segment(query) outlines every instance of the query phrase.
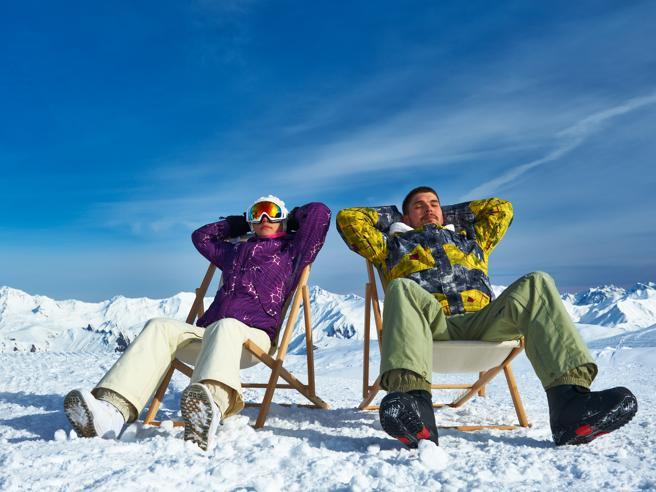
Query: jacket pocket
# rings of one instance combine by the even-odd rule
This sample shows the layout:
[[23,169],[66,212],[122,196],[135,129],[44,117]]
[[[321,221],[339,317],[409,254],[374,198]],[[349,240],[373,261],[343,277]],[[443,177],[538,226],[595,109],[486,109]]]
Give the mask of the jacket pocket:
[[481,291],[474,289],[470,290],[466,290],[461,292],[461,296],[464,307],[464,312],[471,312],[478,311],[489,304],[491,298]]
[[434,268],[436,264],[435,260],[429,248],[426,248],[419,244],[411,251],[401,257],[397,264],[390,269],[390,278],[394,278],[407,277],[409,274],[429,269]]

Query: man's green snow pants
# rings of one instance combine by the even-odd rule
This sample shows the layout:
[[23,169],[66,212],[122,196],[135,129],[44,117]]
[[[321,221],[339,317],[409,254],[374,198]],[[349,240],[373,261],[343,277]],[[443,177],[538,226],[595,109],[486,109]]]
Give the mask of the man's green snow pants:
[[389,391],[408,391],[412,389],[430,389],[432,374],[433,341],[461,340],[506,341],[524,337],[526,354],[545,389],[562,384],[571,384],[589,387],[597,372],[597,368],[586,346],[567,312],[551,277],[543,272],[535,272],[518,279],[482,310],[476,312],[446,316],[436,298],[410,279],[395,279],[388,284],[384,303],[381,363],[382,387]]

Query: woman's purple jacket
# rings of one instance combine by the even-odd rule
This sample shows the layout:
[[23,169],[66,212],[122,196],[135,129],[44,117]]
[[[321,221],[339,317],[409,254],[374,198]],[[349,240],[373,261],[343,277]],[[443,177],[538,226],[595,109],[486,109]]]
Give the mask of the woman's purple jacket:
[[197,320],[197,325],[204,327],[222,318],[234,318],[252,327],[262,329],[275,341],[281,321],[281,311],[286,300],[296,285],[303,268],[314,261],[324,242],[330,224],[330,210],[323,203],[313,202],[294,210],[294,216],[298,223],[298,230],[276,238],[263,238],[253,237],[244,242],[234,244],[226,241],[234,236],[231,232],[229,223],[225,220],[205,225],[193,232],[192,241],[200,253],[223,272],[223,283],[208,310]]

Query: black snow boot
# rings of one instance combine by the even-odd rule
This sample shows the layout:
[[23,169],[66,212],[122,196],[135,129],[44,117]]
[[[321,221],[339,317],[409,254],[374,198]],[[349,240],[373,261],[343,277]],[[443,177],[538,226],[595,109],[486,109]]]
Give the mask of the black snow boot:
[[396,392],[388,393],[382,400],[379,411],[379,417],[383,430],[391,436],[397,439],[410,448],[417,448],[419,440],[428,439],[438,445],[438,434],[432,404],[432,397],[428,391],[420,390],[406,392]]
[[621,427],[630,421],[637,412],[637,399],[627,388],[617,387],[601,391],[591,391],[585,387],[570,385],[559,385],[546,391],[547,395],[550,415],[550,422],[554,443],[558,445],[587,443],[602,435],[606,434]]

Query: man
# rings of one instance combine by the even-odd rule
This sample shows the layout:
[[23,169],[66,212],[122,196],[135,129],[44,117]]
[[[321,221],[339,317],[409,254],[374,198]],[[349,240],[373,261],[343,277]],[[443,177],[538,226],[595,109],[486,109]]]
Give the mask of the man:
[[495,301],[487,273],[489,255],[504,235],[512,220],[512,207],[509,202],[496,198],[478,200],[442,208],[437,193],[430,187],[422,186],[412,190],[403,201],[401,218],[395,207],[353,208],[340,211],[337,217],[338,230],[350,248],[375,264],[388,282],[384,304],[381,361],[381,385],[388,393],[381,403],[380,418],[383,430],[413,448],[422,439],[438,440],[431,395],[432,357],[432,341],[460,339],[502,341],[524,337],[526,354],[547,393],[552,434],[556,445],[586,443],[627,423],[637,412],[637,402],[630,390],[620,387],[592,393],[589,388],[597,372],[597,367],[564,307],[552,278],[541,272],[534,272],[515,281]]

